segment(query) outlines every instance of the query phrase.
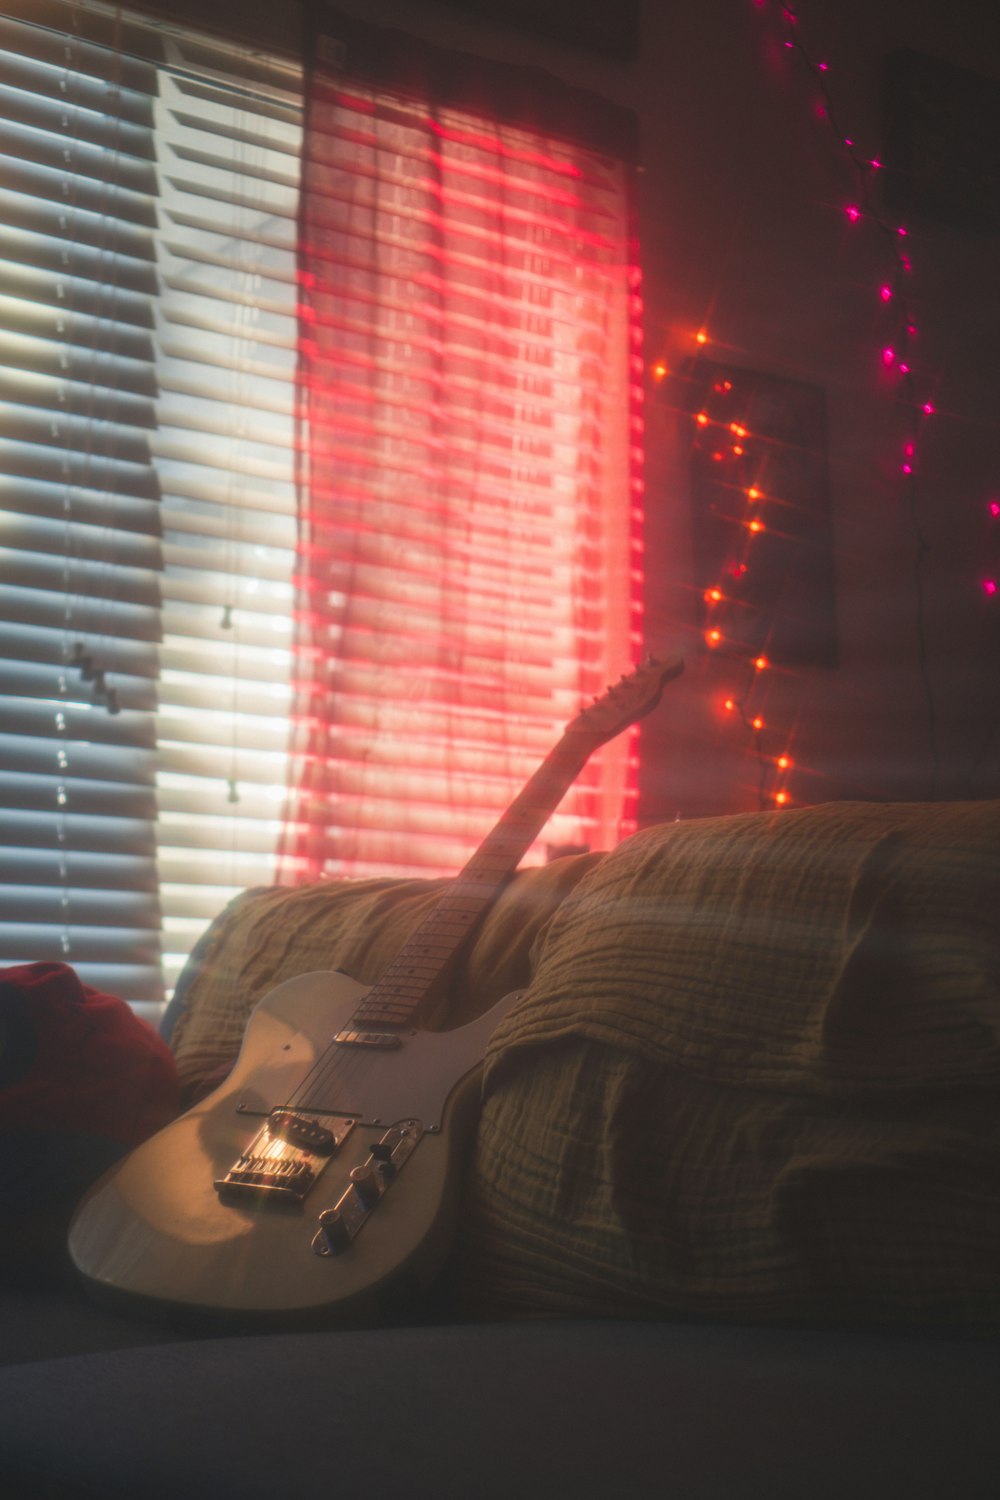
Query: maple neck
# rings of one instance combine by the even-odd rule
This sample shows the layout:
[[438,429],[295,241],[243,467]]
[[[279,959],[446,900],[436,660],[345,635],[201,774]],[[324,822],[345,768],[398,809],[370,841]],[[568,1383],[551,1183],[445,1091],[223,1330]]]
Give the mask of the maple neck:
[[491,904],[582,769],[600,740],[587,733],[568,730],[519,793],[430,913],[411,936],[381,979],[364,997],[351,1022],[361,1029],[406,1025],[440,981],[482,913]]

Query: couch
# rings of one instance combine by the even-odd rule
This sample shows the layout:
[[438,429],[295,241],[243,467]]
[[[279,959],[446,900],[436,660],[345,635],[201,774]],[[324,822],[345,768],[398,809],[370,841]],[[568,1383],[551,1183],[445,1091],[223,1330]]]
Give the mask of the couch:
[[[1000,925],[1000,804],[839,804],[648,828],[609,853],[574,855],[514,876],[423,1021],[434,1029],[462,1023],[511,988],[526,990],[490,1041],[458,1245],[435,1286],[390,1326],[237,1335],[119,1317],[91,1304],[64,1270],[0,1297],[0,1495],[307,1497],[329,1487],[374,1497],[809,1496],[988,1496],[1000,1483]],[[371,983],[446,888],[438,881],[361,881],[247,891],[209,928],[191,956],[163,1028],[187,1100],[225,1076],[254,1001],[291,974],[335,966]]]

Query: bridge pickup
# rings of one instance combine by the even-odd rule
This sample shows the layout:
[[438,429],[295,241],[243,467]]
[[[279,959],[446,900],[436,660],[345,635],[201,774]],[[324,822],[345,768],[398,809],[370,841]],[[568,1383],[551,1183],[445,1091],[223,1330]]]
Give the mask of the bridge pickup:
[[301,1204],[312,1189],[333,1155],[354,1127],[355,1119],[327,1116],[328,1126],[292,1109],[282,1108],[273,1111],[266,1123],[224,1177],[216,1180],[213,1185],[223,1201],[251,1200],[263,1205],[292,1206]]
[[400,1038],[393,1033],[380,1031],[344,1029],[334,1036],[333,1040],[337,1045],[364,1047],[388,1050],[399,1048],[401,1044]]
[[321,1125],[314,1119],[287,1109],[275,1109],[269,1117],[269,1128],[271,1136],[301,1147],[319,1155],[331,1155],[336,1148],[338,1142],[332,1131]]

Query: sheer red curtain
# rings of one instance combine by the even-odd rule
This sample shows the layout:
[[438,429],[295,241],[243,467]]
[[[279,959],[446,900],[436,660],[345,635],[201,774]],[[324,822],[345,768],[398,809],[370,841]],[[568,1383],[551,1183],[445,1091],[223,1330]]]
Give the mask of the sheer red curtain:
[[[631,202],[635,149],[631,115],[536,71],[489,64],[322,9],[312,11],[300,215],[300,518],[291,768],[279,878],[293,883],[329,875],[452,874],[463,865],[578,707],[630,666],[641,650],[641,400],[640,291]],[[634,739],[626,735],[595,757],[548,825],[528,862],[544,859],[547,846],[608,847],[634,826]]]

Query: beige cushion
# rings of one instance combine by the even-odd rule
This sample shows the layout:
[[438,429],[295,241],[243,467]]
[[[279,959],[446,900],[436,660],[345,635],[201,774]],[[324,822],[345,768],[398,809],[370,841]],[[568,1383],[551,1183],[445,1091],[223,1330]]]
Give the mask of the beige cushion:
[[849,804],[668,825],[636,835],[593,867],[561,905],[538,944],[531,990],[500,1026],[488,1053],[485,1103],[467,1204],[462,1259],[468,1309],[478,1315],[647,1314],[776,1321],[934,1322],[997,1327],[1000,1316],[1000,803],[920,806]]
[[[204,951],[187,984],[183,1010],[174,1028],[172,1046],[186,1095],[196,1092],[216,1069],[235,1060],[252,1007],[275,985],[298,974],[339,968],[362,983],[375,983],[451,882],[445,880],[368,879],[250,890],[234,900],[208,930]],[[425,1024],[454,1026],[483,1012],[504,995],[528,983],[532,946],[567,892],[603,856],[596,854],[566,857],[539,868],[522,871],[509,882],[479,927],[474,943]]]

